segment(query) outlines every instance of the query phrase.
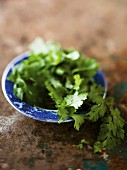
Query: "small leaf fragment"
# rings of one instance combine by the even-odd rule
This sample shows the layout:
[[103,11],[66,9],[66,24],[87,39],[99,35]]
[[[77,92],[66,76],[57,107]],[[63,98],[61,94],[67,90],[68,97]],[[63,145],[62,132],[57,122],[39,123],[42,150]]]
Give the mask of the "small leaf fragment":
[[76,130],[79,130],[80,126],[84,123],[86,118],[87,118],[86,114],[74,114],[70,116],[74,119],[74,122],[75,120],[74,126]]

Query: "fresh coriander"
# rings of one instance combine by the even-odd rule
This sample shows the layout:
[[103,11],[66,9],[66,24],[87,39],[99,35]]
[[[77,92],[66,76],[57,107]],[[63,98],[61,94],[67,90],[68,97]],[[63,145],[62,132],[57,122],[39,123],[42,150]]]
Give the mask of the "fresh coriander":
[[[97,122],[101,123],[97,141],[94,145],[94,152],[98,152],[102,148],[106,148],[111,149],[116,146],[117,140],[124,139],[124,121],[120,114],[119,110],[114,107],[113,100],[110,98],[103,99],[104,89],[102,86],[96,84],[94,80],[94,75],[98,72],[99,67],[95,59],[88,58],[83,56],[80,52],[74,49],[63,49],[59,44],[50,41],[46,42],[39,38],[30,45],[30,57],[14,67],[8,79],[14,83],[14,92],[18,98],[34,106],[39,107],[51,109],[58,109],[57,114],[60,116],[59,123],[71,117],[75,121],[74,125],[75,129],[79,130],[81,126],[86,120],[92,122]],[[82,148],[84,144],[88,143],[84,140],[82,140],[80,144]],[[82,113],[79,113],[79,110],[82,110]],[[45,95],[45,98],[41,97]]]
[[84,145],[89,145],[89,142],[84,139],[82,139],[80,143],[79,143],[77,147],[80,149],[83,149]]

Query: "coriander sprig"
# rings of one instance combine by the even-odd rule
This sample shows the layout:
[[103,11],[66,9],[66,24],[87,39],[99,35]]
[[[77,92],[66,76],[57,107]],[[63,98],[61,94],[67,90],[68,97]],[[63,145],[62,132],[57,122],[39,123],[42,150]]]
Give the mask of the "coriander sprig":
[[124,126],[125,121],[124,120],[120,115],[120,110],[119,112],[118,108],[115,108],[111,105],[113,105],[112,100],[108,101],[108,99],[106,99],[105,102],[106,107],[106,111],[107,111],[105,116],[103,117],[101,126],[100,127],[100,131],[98,137],[98,142],[99,140],[102,144],[102,146],[108,149],[111,149],[116,146],[117,142],[117,140],[123,140],[124,138],[124,133],[125,133],[123,128]]

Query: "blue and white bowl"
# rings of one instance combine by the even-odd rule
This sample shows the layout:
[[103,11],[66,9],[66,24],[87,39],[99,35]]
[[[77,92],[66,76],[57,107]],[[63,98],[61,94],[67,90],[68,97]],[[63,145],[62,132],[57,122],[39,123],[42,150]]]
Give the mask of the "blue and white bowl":
[[[34,107],[28,104],[23,101],[22,101],[15,95],[13,91],[13,87],[14,83],[10,82],[8,79],[8,77],[11,72],[13,67],[29,57],[29,52],[25,52],[13,59],[7,66],[3,74],[2,79],[2,89],[5,96],[7,100],[16,110],[25,115],[31,118],[42,121],[49,122],[53,122],[58,123],[59,116],[57,116],[57,110],[50,110]],[[94,78],[95,78],[96,83],[101,85],[105,88],[105,92],[103,96],[104,97],[105,97],[107,89],[107,87],[105,79],[102,71],[99,70],[95,76]],[[70,118],[64,121],[65,122],[69,122],[73,120]]]

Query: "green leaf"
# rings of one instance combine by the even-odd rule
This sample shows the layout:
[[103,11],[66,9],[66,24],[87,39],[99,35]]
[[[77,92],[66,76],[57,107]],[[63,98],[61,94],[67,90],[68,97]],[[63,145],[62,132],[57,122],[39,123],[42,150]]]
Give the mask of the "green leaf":
[[59,44],[55,43],[50,41],[46,42],[42,39],[38,37],[39,38],[37,38],[29,45],[29,49],[36,55],[43,53],[41,54],[47,54],[52,51],[60,51],[61,48]]
[[75,74],[77,75],[74,75],[74,79],[75,83],[74,88],[75,90],[79,90],[80,88],[81,82],[82,84],[83,78],[82,80],[79,74]]
[[101,151],[102,148],[103,150],[103,143],[97,141],[94,145],[94,153],[97,153]]
[[98,65],[95,59],[87,58],[86,57],[84,61],[83,56],[78,62],[77,64],[79,65],[74,69],[73,70],[72,72],[74,73],[78,73],[83,72],[81,73],[85,76],[83,77],[93,77],[96,73],[98,70]]
[[75,120],[74,126],[76,130],[79,130],[80,126],[84,123],[86,118],[87,118],[86,114],[74,114],[70,116],[74,119],[74,122]]
[[60,116],[59,123],[60,123],[68,118],[69,113],[67,109],[64,107],[59,107],[57,113],[58,116]]
[[66,55],[66,58],[68,58],[72,60],[76,60],[79,59],[80,55],[81,54],[77,51],[74,51]]
[[100,85],[93,84],[90,88],[89,96],[88,96],[92,102],[99,104],[104,102],[103,101],[104,88]]
[[61,87],[62,87],[62,83],[57,79],[53,77],[53,79],[52,77],[49,81],[53,86],[54,88]]
[[24,80],[20,78],[17,78],[16,83],[14,85],[14,92],[18,98],[22,100],[23,98],[24,92],[25,92],[27,88],[26,84]]
[[22,100],[23,98],[23,93],[24,95],[23,89],[19,87],[18,89],[15,84],[14,86],[14,92],[18,98]]
[[84,146],[83,143],[80,143],[76,146],[80,149],[83,149]]
[[65,87],[69,89],[73,89],[74,86],[71,81],[69,77],[66,77],[66,80]]
[[90,143],[84,139],[83,138],[77,146],[79,149],[83,149],[84,145],[88,145]]
[[111,107],[110,111],[111,109],[111,113],[113,118],[114,125],[115,123],[118,127],[123,128],[125,121],[124,120],[120,115],[120,110],[119,112],[118,108],[112,109]]
[[97,105],[93,105],[91,108],[91,111],[87,114],[89,118],[90,121],[95,122],[100,118],[104,117],[104,115],[106,112],[106,107],[104,102],[102,103]]
[[65,71],[62,67],[57,67],[56,70],[56,74],[61,75],[63,75]]
[[29,48],[33,53],[37,55],[41,53],[46,54],[48,53],[48,49],[46,43],[44,42],[45,41],[40,38],[36,38],[29,46]]
[[45,61],[46,59],[46,64],[52,66],[57,66],[59,64],[61,64],[59,63],[63,61],[62,53],[57,51],[51,51],[48,56],[48,58],[46,55]]
[[[123,125],[124,127],[123,119],[120,117],[118,109],[111,109],[111,114],[103,119],[103,122],[101,126],[98,138],[98,141],[101,141],[103,144],[103,146],[109,149],[111,149],[116,146],[117,140],[118,139],[122,139],[124,138],[124,134]],[[117,115],[119,117],[115,117],[115,118],[114,120],[114,116],[116,116]],[[116,115],[114,114],[116,113]]]
[[72,106],[76,109],[78,109],[83,103],[83,101],[87,99],[88,93],[84,93],[78,94],[77,90],[73,95],[67,95],[65,98],[65,100],[67,104],[67,106]]
[[59,92],[57,92],[55,88],[53,88],[51,84],[50,85],[48,81],[46,82],[45,83],[47,90],[48,88],[49,94],[51,97],[56,103],[58,106],[63,100],[63,99]]

